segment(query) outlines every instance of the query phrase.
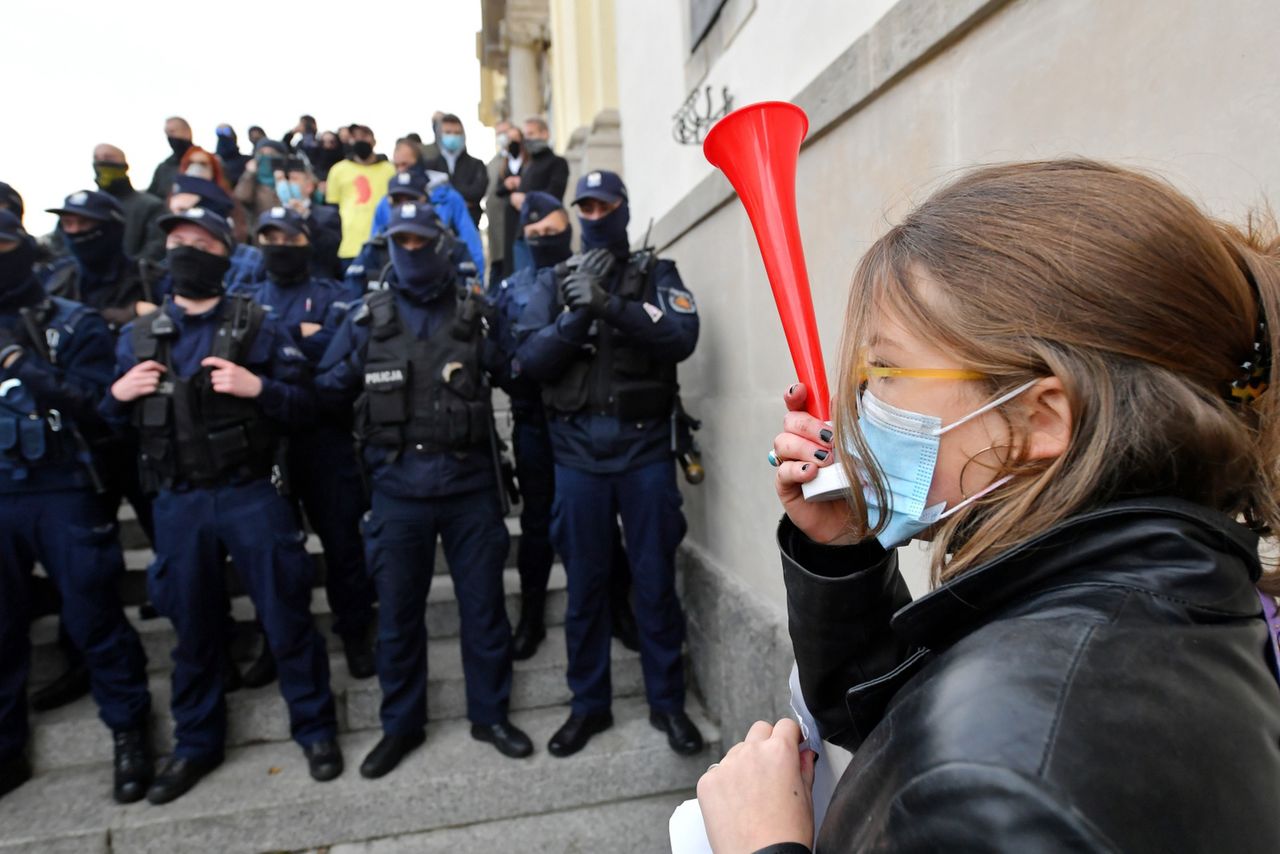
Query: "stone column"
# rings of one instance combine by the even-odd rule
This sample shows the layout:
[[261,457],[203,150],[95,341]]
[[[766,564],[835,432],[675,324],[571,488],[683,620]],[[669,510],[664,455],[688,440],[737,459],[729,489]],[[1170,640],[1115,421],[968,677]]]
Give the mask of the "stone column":
[[507,54],[507,99],[511,113],[510,119],[518,125],[528,116],[544,114],[542,65],[549,36],[547,25],[549,10],[547,0],[509,0],[503,25]]

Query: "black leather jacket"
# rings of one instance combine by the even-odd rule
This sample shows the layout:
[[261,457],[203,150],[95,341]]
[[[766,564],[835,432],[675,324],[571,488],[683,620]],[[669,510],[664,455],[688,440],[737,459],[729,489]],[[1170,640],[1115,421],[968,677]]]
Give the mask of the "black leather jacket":
[[1280,852],[1280,694],[1255,584],[1260,572],[1256,536],[1223,514],[1178,500],[1156,499],[1115,504],[1072,519],[912,603],[892,555],[874,543],[842,548],[816,546],[784,518],[779,531],[793,640],[803,693],[826,739],[855,751],[819,832],[816,851],[1168,851]]

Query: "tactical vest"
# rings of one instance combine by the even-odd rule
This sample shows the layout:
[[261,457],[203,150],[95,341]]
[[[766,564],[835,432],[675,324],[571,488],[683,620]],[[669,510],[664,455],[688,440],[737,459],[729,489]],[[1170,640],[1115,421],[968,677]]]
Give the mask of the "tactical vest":
[[[204,488],[271,475],[274,439],[272,426],[256,401],[213,391],[210,368],[202,367],[189,378],[179,379],[171,360],[172,342],[178,331],[164,306],[136,320],[132,330],[133,351],[138,362],[154,358],[168,368],[155,393],[136,401],[132,417],[139,434],[141,472],[144,489],[151,492],[181,484]],[[210,355],[243,365],[268,312],[246,295],[227,295],[219,302],[219,323]]]
[[[543,402],[553,413],[568,414],[585,412],[616,417],[626,422],[670,417],[678,389],[675,363],[656,360],[645,348],[634,344],[623,334],[603,320],[597,320],[594,346],[583,347],[560,377],[543,385]],[[656,303],[656,285],[650,280],[658,259],[650,252],[638,252],[630,257],[615,295],[629,301]]]
[[[87,446],[83,447],[83,438],[75,435],[74,426],[56,409],[42,409],[29,391],[17,378],[0,382],[0,455],[4,460],[0,468],[7,469],[14,480],[24,480],[29,470],[36,466],[87,458]],[[58,350],[74,332],[76,323],[92,309],[69,300],[51,297],[38,304],[20,309],[28,339],[37,334],[41,340],[29,342],[29,348],[56,368],[60,367]]]
[[371,328],[364,371],[364,388],[355,405],[356,434],[361,443],[390,448],[397,454],[408,447],[429,452],[458,451],[488,443],[492,427],[491,392],[480,362],[479,300],[483,297],[468,292],[459,297],[453,323],[443,324],[426,340],[419,340],[400,320],[393,289],[370,293],[354,322]]

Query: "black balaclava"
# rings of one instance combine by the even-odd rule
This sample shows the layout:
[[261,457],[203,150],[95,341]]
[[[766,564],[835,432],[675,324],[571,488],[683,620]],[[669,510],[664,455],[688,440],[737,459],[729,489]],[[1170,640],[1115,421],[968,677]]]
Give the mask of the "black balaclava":
[[572,227],[566,227],[564,231],[554,234],[549,234],[536,237],[526,237],[525,242],[530,250],[536,268],[552,267],[568,259],[572,254]]
[[177,295],[192,299],[206,299],[222,295],[224,289],[223,278],[230,267],[230,257],[213,254],[190,246],[179,246],[167,250],[167,265],[173,281],[173,292]]
[[259,247],[263,254],[265,269],[272,280],[282,285],[289,285],[301,283],[309,279],[312,247],[308,245],[284,245],[268,244]]
[[37,248],[34,239],[28,236],[22,239],[14,249],[0,254],[0,311],[15,311],[20,308],[37,303],[45,297],[44,291],[36,277],[32,275],[32,269],[37,256]]
[[390,257],[396,273],[397,287],[408,297],[416,302],[428,303],[438,298],[453,286],[455,270],[450,255],[451,245],[447,238],[441,237],[416,250],[409,250],[399,245],[393,238],[388,237],[388,246]]
[[111,270],[124,256],[123,244],[124,224],[113,220],[98,222],[93,228],[73,235],[64,231],[61,232],[69,251],[82,270],[93,272],[105,272]]
[[624,200],[620,206],[606,216],[596,220],[589,220],[580,216],[579,220],[582,231],[582,246],[584,250],[599,248],[608,248],[617,255],[624,257],[629,254],[629,242],[627,234],[627,227],[629,223],[629,204]]

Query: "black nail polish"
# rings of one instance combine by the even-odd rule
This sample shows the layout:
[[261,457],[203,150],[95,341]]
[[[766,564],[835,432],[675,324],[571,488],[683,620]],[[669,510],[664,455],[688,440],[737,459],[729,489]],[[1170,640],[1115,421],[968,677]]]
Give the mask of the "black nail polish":
[[829,452],[825,450],[819,450],[814,452],[814,456],[820,461],[825,461],[829,455]]
[[789,395],[793,395],[799,383],[794,384],[788,389],[787,394]]
[[820,440],[825,443],[830,443],[833,438],[833,434],[831,430],[825,428],[819,431],[819,436]]
[[803,464],[801,468],[801,472],[807,471],[810,466],[810,464]]

